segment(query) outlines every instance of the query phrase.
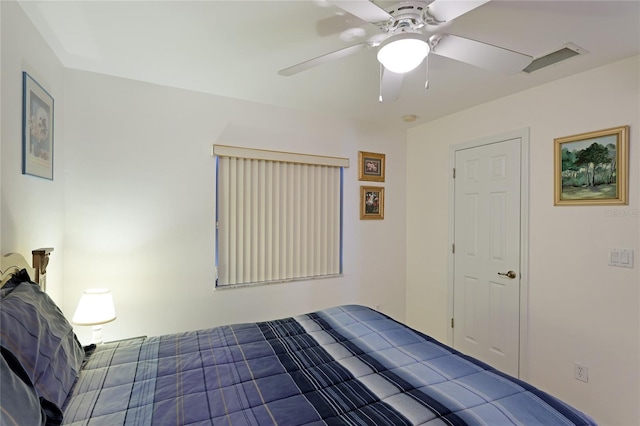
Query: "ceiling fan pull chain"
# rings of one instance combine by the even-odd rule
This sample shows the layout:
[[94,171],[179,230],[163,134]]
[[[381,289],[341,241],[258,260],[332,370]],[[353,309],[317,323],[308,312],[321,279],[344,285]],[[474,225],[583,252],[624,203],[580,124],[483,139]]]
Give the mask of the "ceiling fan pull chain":
[[427,55],[425,59],[426,76],[425,81],[425,85],[424,87],[426,91],[429,87],[429,55]]
[[379,81],[379,102],[381,103],[383,102],[382,93],[382,85],[383,71],[383,66],[384,65],[380,64]]

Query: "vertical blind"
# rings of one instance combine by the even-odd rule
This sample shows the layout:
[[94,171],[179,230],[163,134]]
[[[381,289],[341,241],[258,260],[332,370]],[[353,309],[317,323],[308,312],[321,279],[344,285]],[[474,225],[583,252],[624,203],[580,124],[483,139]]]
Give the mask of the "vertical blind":
[[214,145],[214,153],[217,157],[217,250],[218,286],[276,282],[342,274],[342,167],[348,167],[348,159],[315,156]]

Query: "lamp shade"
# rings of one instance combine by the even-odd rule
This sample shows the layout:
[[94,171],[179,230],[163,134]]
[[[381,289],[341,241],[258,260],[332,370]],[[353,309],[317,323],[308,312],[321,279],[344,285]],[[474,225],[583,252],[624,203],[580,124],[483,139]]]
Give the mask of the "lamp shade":
[[406,73],[416,68],[424,59],[428,54],[430,50],[429,43],[418,36],[420,35],[413,33],[402,33],[397,35],[390,37],[381,44],[378,51],[377,57],[380,63],[388,70],[395,73]]
[[116,319],[115,309],[111,292],[107,289],[87,289],[82,295],[72,319],[73,324],[84,326],[94,326],[110,322]]

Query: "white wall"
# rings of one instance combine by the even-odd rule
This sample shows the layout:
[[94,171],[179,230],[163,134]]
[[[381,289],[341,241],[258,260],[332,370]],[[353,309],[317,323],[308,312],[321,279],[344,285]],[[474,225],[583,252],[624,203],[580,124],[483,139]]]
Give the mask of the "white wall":
[[[636,57],[542,86],[461,112],[415,128],[408,132],[407,161],[407,213],[407,317],[409,324],[446,342],[448,321],[447,310],[448,202],[449,146],[528,127],[530,132],[529,334],[527,360],[527,380],[591,414],[603,424],[640,425],[640,275],[640,205],[639,201],[640,139],[640,59]],[[553,138],[630,124],[630,190],[628,206],[574,206],[553,207]],[[608,267],[608,250],[613,247],[635,249],[636,267],[632,269]],[[579,361],[589,367],[589,384],[573,380],[573,361]]]
[[[64,160],[65,138],[63,126],[65,97],[64,92],[64,69],[60,62],[17,4],[12,1],[1,1],[1,56],[2,70],[0,78],[1,90],[1,189],[0,204],[1,254],[16,252],[23,254],[31,262],[31,249],[42,247],[55,247],[54,255],[56,260],[48,269],[47,291],[59,303],[63,302],[63,284],[62,280],[64,251],[63,241],[64,227]],[[23,98],[22,71],[27,72],[54,97],[54,181],[22,174],[22,102]]]
[[[255,321],[301,313],[343,303],[379,305],[384,312],[403,321],[405,297],[405,161],[404,134],[349,121],[305,114],[263,105],[79,71],[67,71],[66,101],[65,200],[66,210],[65,243],[65,307],[74,307],[85,287],[106,286],[113,290],[118,319],[104,328],[105,339],[144,334],[153,335],[236,322]],[[351,158],[351,167],[345,170],[344,199],[344,277],[236,289],[214,290],[215,163],[209,152],[214,143]],[[359,221],[358,150],[387,153],[387,165],[385,220],[379,221]]]

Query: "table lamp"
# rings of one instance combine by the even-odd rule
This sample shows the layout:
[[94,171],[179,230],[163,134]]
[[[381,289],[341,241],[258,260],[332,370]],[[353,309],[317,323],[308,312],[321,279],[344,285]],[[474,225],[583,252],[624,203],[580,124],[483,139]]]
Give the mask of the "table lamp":
[[79,302],[71,322],[80,326],[93,326],[92,343],[97,345],[102,344],[102,324],[110,322],[116,319],[115,310],[112,295],[110,290],[102,288],[85,290]]

